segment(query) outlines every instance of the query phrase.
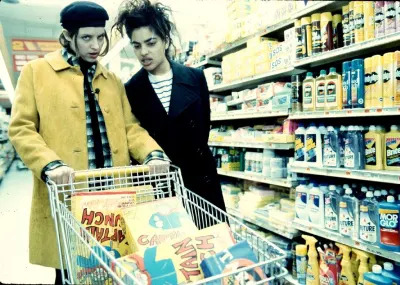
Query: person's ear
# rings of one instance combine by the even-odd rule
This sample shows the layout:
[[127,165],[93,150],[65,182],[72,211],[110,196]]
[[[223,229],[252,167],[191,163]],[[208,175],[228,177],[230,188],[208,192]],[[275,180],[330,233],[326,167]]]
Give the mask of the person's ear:
[[62,32],[66,40],[70,42],[72,41],[72,39],[69,32],[66,30],[64,28]]

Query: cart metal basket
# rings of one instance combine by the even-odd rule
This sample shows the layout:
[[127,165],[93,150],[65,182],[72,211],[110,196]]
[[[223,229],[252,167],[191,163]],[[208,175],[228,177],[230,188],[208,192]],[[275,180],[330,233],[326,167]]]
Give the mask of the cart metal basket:
[[[47,182],[52,215],[54,220],[57,237],[61,269],[63,274],[63,282],[69,284],[83,283],[88,284],[145,284],[120,264],[111,251],[100,244],[97,240],[73,215],[71,211],[71,194],[82,192],[110,190],[151,184],[154,190],[152,194],[155,199],[162,199],[175,196],[179,198],[187,212],[198,228],[205,228],[220,223],[227,222],[230,227],[235,241],[247,240],[259,261],[259,263],[227,273],[201,280],[191,284],[279,284],[288,273],[284,266],[286,256],[285,252],[259,235],[236,218],[214,206],[199,196],[184,187],[180,169],[171,165],[162,169],[158,166],[145,166],[119,167],[75,172],[71,178],[74,182],[68,184],[58,185],[52,181]],[[78,266],[77,262],[79,256],[90,256],[90,264],[96,264],[96,270],[87,271],[87,276],[82,276],[82,272],[78,272]],[[265,273],[265,279],[248,281],[253,272],[260,269]],[[140,203],[148,198],[148,193],[137,194],[136,203]],[[64,269],[68,274],[64,277]]]

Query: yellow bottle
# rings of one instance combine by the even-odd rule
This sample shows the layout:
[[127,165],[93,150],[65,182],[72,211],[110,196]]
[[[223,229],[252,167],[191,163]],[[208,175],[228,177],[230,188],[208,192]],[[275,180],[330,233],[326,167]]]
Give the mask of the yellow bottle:
[[377,261],[375,255],[371,253],[366,253],[369,257],[368,264],[369,270],[371,273],[373,265],[376,265],[377,263]]
[[376,55],[372,57],[372,62],[371,83],[371,107],[374,108],[381,108],[383,105],[383,83],[382,78],[383,60],[382,56],[378,55]]
[[372,1],[363,1],[364,22],[364,41],[370,40],[375,38],[375,24],[374,19],[375,21],[374,8],[374,2]]
[[365,252],[360,250],[354,249],[351,250],[357,254],[357,259],[360,263],[358,270],[358,278],[357,285],[363,285],[364,283],[364,273],[371,271],[369,269],[368,261],[369,257],[369,255]]
[[332,67],[331,66],[329,74],[325,77],[326,82],[325,103],[325,110],[341,110],[343,101],[342,98],[342,84],[341,75],[336,73],[336,68]]
[[342,259],[341,264],[342,268],[340,277],[339,281],[339,285],[355,285],[355,283],[354,276],[352,272],[351,265],[350,256],[351,248],[345,245],[336,242],[336,246],[338,246],[340,250],[339,251],[339,255],[342,254]]
[[395,82],[395,73],[396,73],[394,65],[395,59],[395,55],[394,51],[389,53],[385,53],[383,57],[383,107],[393,107],[394,105],[394,101],[395,87],[396,89]]
[[318,254],[315,245],[317,241],[316,237],[306,235],[302,235],[303,239],[305,239],[306,243],[309,247],[308,256],[307,275],[306,280],[306,285],[319,285],[319,271]]
[[307,72],[307,74],[306,78],[303,82],[303,111],[314,111],[315,109],[315,80],[313,77],[312,72]]
[[395,71],[395,79],[396,77],[395,84],[395,90],[394,105],[396,106],[400,106],[400,51],[396,51],[395,54],[395,61],[394,65]]
[[326,93],[326,87],[325,83],[326,71],[321,69],[320,74],[316,79],[315,82],[316,95],[315,106],[315,110],[320,111],[325,109],[325,104],[326,96],[325,91]]
[[373,125],[369,127],[369,131],[365,135],[365,169],[370,170],[383,170],[383,134],[377,131],[376,127]]
[[359,43],[364,41],[364,20],[363,5],[363,1],[354,1],[354,19],[355,39],[355,43]]
[[350,44],[354,44],[355,42],[355,25],[354,3],[356,1],[350,1],[349,4],[349,28],[350,40]]
[[303,44],[305,47],[305,52],[303,55],[303,57],[311,56],[312,54],[312,35],[311,18],[309,17],[304,17],[302,18],[301,19],[301,24],[302,42],[305,44]]
[[390,131],[384,135],[384,148],[385,152],[384,157],[384,166],[385,170],[395,170],[399,171],[400,169],[400,162],[398,159],[400,152],[400,133],[399,129],[397,125],[392,125]]
[[371,89],[371,83],[372,63],[372,58],[370,57],[366,58],[365,58],[364,62],[365,74],[364,86],[365,90],[365,108],[367,109],[371,108],[371,102],[372,98]]
[[358,269],[359,265],[359,260],[357,259],[357,255],[353,248],[352,250],[351,257],[351,268],[354,278],[355,281],[357,281],[359,277]]

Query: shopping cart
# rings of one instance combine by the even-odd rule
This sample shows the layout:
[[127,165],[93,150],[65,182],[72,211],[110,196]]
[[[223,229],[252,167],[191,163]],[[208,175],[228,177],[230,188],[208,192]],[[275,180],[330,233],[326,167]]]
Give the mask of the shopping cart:
[[[52,181],[47,182],[52,215],[55,223],[63,282],[69,284],[82,283],[82,272],[77,271],[78,266],[77,261],[79,256],[90,256],[91,263],[96,265],[96,269],[89,272],[85,284],[143,284],[115,258],[113,252],[100,244],[71,213],[71,194],[81,192],[110,190],[151,184],[153,188],[152,193],[154,199],[164,199],[170,197],[178,197],[188,214],[199,228],[205,228],[220,223],[227,222],[230,227],[235,241],[247,240],[258,259],[259,263],[230,272],[202,280],[191,284],[203,284],[212,281],[222,284],[276,284],[281,282],[288,272],[284,265],[286,256],[285,252],[259,235],[236,218],[217,208],[199,196],[184,187],[182,180],[180,169],[172,165],[161,169],[149,166],[120,167],[74,172],[74,183],[58,185]],[[254,280],[248,283],[244,282],[256,271],[261,269],[266,277],[262,280]],[[148,198],[149,192],[137,194],[136,203],[140,203]],[[242,280],[242,282],[230,282],[226,280]],[[69,274],[64,277],[64,269]]]

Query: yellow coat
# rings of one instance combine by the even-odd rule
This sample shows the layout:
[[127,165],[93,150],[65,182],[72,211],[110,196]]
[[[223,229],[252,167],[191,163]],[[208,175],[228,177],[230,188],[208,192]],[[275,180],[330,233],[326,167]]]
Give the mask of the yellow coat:
[[[49,163],[55,160],[61,160],[74,169],[79,170],[88,169],[88,159],[86,129],[86,118],[83,89],[83,76],[79,68],[70,66],[62,57],[60,50],[47,54],[45,58],[30,62],[23,68],[16,88],[9,129],[9,136],[11,141],[21,158],[34,175],[34,184],[30,223],[30,263],[59,268],[59,259],[54,224],[51,216],[47,188],[40,178],[42,169]],[[132,115],[123,84],[114,74],[98,64],[93,82],[93,89],[100,88],[100,92],[97,96],[104,118],[114,166],[124,166],[130,164],[130,156],[139,162],[143,162],[144,158],[152,151],[161,149],[158,145],[140,125],[139,121]]]

